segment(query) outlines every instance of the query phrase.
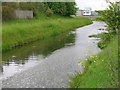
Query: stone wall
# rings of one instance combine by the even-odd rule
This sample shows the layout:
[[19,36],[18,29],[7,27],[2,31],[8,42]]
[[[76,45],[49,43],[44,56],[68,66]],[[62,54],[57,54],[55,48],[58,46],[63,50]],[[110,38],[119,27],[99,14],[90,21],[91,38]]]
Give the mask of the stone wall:
[[15,10],[15,17],[18,18],[29,19],[33,18],[33,11],[27,10]]

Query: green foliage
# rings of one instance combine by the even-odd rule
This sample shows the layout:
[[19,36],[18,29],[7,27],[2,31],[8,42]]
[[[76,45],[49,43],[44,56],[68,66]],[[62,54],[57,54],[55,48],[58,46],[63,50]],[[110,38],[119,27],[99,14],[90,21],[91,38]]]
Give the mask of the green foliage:
[[118,78],[118,72],[119,74],[118,69],[119,69],[118,64],[118,36],[114,36],[116,37],[112,38],[110,43],[109,43],[108,47],[107,47],[101,52],[97,55],[88,57],[88,59],[85,63],[84,66],[85,64],[84,68],[85,66],[85,70],[81,75],[80,73],[76,74],[73,78],[72,76],[72,81],[70,83],[70,88],[97,88],[95,87],[100,88],[119,88],[120,84],[120,82],[118,80],[119,76]]
[[76,13],[75,3],[73,2],[3,2],[3,4],[2,2],[3,6],[7,6],[14,9],[27,10],[32,10],[33,12],[34,17],[37,17],[38,19],[39,15],[39,14],[43,14],[47,16],[49,16],[53,14],[55,14],[63,16],[68,16],[72,15]]
[[14,13],[14,9],[6,6],[2,6],[2,19],[4,20],[8,19],[12,19],[15,18]]
[[101,41],[97,43],[98,47],[102,49],[103,49],[108,46],[108,45],[110,41],[110,39],[114,37],[113,33],[111,34],[112,33],[107,33],[103,32],[103,33],[92,35],[88,36],[91,37],[100,38],[101,40]]
[[93,17],[92,20],[95,21],[104,21],[104,18],[101,16],[97,16],[99,17]]
[[75,7],[75,3],[73,2],[67,2],[66,5],[67,9],[66,10],[66,16],[75,15],[77,9]]
[[105,22],[106,22],[109,27],[109,32],[113,32],[118,33],[118,31],[120,28],[120,7],[119,7],[117,2],[115,3],[111,3],[110,1],[110,5],[109,8],[106,8],[108,9],[100,12],[99,13],[103,18]]
[[48,5],[55,15],[56,14],[63,15],[63,16],[67,16],[74,15],[76,12],[75,3],[73,2],[48,2]]
[[32,3],[35,7],[39,13],[45,13],[46,8],[48,8],[45,6],[47,5],[42,2],[32,2]]
[[47,3],[50,8],[53,12],[54,14],[65,15],[66,11],[66,7],[65,2],[49,2]]
[[46,15],[49,16],[53,14],[52,10],[48,7],[46,11],[45,12]]

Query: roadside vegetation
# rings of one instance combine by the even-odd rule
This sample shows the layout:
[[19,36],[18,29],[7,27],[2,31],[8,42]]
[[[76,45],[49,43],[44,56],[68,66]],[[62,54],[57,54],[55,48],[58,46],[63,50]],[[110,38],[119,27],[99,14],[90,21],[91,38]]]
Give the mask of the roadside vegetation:
[[118,31],[120,30],[119,26],[120,26],[119,18],[120,20],[120,10],[117,4],[119,3],[111,3],[110,1],[110,5],[108,9],[103,11],[100,11],[99,13],[104,21],[107,23],[107,27],[108,33],[103,33],[95,35],[88,36],[91,37],[101,38],[101,40],[98,44],[98,46],[102,49],[103,49],[98,55],[90,56],[88,58],[86,62],[82,63],[84,70],[82,74],[81,73],[77,73],[73,78],[72,76],[72,80],[69,85],[70,85],[71,88],[116,88],[120,87],[120,84],[118,75],[120,75],[118,63],[118,52],[119,54],[118,47]]

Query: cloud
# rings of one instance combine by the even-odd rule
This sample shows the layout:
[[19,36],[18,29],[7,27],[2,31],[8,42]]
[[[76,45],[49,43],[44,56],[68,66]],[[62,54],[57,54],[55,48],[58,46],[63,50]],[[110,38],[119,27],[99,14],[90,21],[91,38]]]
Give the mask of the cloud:
[[[86,7],[91,7],[93,11],[94,10],[103,10],[107,8],[108,4],[107,5],[106,0],[75,0],[77,5],[77,7],[81,8],[79,9],[84,9]],[[111,2],[115,2],[117,0],[110,0]]]

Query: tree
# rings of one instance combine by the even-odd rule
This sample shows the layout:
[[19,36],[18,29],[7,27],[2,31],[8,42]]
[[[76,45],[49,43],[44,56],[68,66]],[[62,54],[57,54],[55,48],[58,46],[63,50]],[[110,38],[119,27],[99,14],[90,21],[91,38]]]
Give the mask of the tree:
[[66,11],[66,16],[74,15],[76,12],[77,8],[75,8],[75,2],[66,2],[66,8],[67,6]]
[[55,15],[56,14],[63,15],[64,16],[68,16],[72,15],[76,13],[75,2],[48,2],[48,5]]
[[119,7],[117,2],[114,3],[110,2],[109,1],[110,4],[108,8],[106,8],[108,9],[101,12],[100,13],[100,14],[103,18],[109,27],[109,32],[118,33],[118,31],[120,28],[120,7]]

